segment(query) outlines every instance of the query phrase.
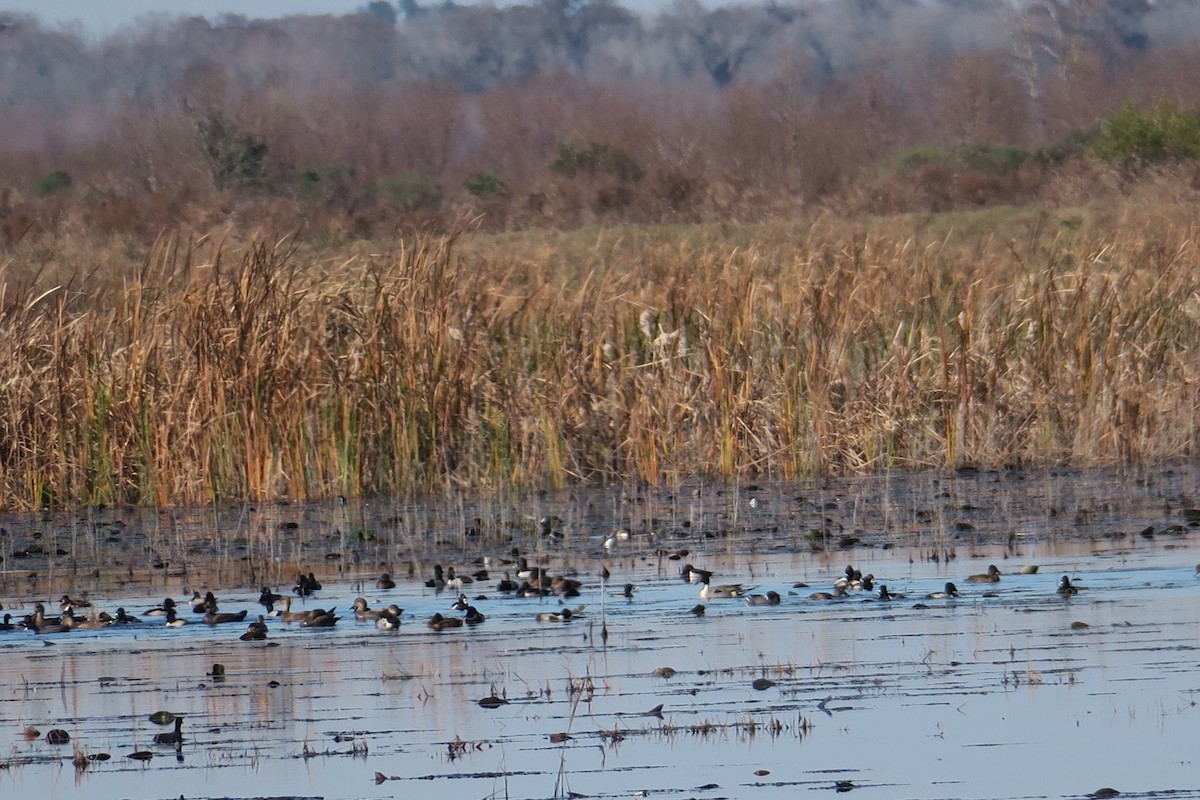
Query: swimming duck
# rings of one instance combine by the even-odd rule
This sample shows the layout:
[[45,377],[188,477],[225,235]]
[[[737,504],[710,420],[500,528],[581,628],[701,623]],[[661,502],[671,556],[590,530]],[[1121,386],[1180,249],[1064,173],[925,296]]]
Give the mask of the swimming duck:
[[400,617],[403,610],[393,604],[387,608],[380,610],[380,614],[376,621],[376,627],[382,630],[394,630],[398,629],[401,623]]
[[580,581],[562,576],[558,576],[552,579],[550,587],[551,591],[558,596],[567,598],[579,596],[582,585]]
[[390,590],[395,588],[396,584],[389,573],[383,572],[379,580],[376,581],[376,588],[382,590]]
[[902,599],[906,596],[902,594],[890,592],[885,584],[881,584],[879,591],[878,598],[883,601],[888,601]]
[[59,623],[47,621],[42,615],[43,624],[37,624],[38,613],[35,609],[34,624],[26,626],[33,629],[36,634],[49,634],[70,633],[77,623],[73,615],[69,613],[64,613],[61,617]]
[[470,607],[470,603],[465,593],[460,593],[456,602],[451,607],[452,610],[463,611]]
[[468,625],[477,625],[483,623],[486,617],[473,606],[468,606],[465,610],[464,622]]
[[542,612],[537,615],[537,622],[566,622],[570,621],[573,615],[571,609],[562,609],[561,611],[555,612]]
[[354,611],[355,619],[360,622],[376,621],[385,613],[385,609],[370,609],[366,598],[359,597],[354,600],[352,607]]
[[116,611],[116,615],[112,622],[115,624],[139,624],[143,621],[136,616],[128,614],[123,607],[118,607]]
[[198,591],[194,591],[190,602],[193,613],[204,614],[208,613],[208,606],[210,602],[215,604],[216,600],[215,596],[210,590],[203,598]]
[[73,600],[68,594],[63,594],[60,600],[60,608],[64,609],[71,608],[81,609],[82,608],[91,608],[92,604],[86,600]]
[[259,615],[258,620],[249,624],[247,629],[239,638],[243,641],[261,641],[267,638],[268,629],[263,615]]
[[822,601],[840,599],[845,596],[846,592],[844,587],[835,585],[834,592],[829,592],[819,591],[810,594],[808,599]]
[[307,619],[332,613],[332,609],[328,612],[320,608],[295,612],[291,611],[291,597],[286,597],[281,601],[282,609],[273,609],[272,614],[278,617],[285,623],[298,622],[302,622]]
[[988,566],[988,571],[983,574],[970,575],[966,580],[970,583],[994,583],[999,582],[1001,573],[996,566],[993,564]]
[[624,597],[628,599],[632,599],[636,591],[636,587],[631,583],[626,583],[621,594]]
[[704,583],[711,579],[713,571],[699,569],[688,563],[681,568],[681,576],[684,581],[691,583]]
[[947,599],[959,597],[959,592],[953,582],[947,582],[942,591],[938,591],[932,592],[926,595],[926,599]]
[[204,618],[204,622],[209,625],[225,624],[244,621],[247,615],[247,610],[243,609],[238,612],[219,612],[215,601],[205,605],[207,609]]
[[[82,621],[73,623],[73,627],[82,630],[100,630],[108,627],[113,623],[106,613],[101,615],[90,617]],[[64,619],[69,618],[67,614],[64,614]]]
[[310,571],[307,576],[302,573],[298,575],[297,582],[293,589],[296,594],[303,597],[309,596],[313,593],[322,589],[322,585],[315,577],[314,573]]
[[160,745],[180,745],[183,741],[181,730],[183,720],[183,716],[176,716],[174,721],[175,723],[174,731],[159,733],[154,736],[154,743]]
[[165,622],[165,626],[171,628],[177,628],[182,627],[187,624],[187,620],[177,617],[176,609],[173,605],[171,608],[167,609]]
[[434,574],[432,578],[425,581],[425,587],[434,589],[437,592],[441,592],[446,586],[444,570],[441,564],[434,565]]
[[514,592],[519,588],[519,584],[512,580],[508,572],[504,572],[504,576],[497,586],[497,591],[504,593],[509,593]]
[[0,631],[11,631],[20,627],[19,625],[11,622],[12,616],[10,613],[5,613],[3,617],[3,621],[0,625]]
[[703,584],[699,594],[701,599],[732,598],[739,598],[744,597],[749,590],[740,584],[721,584],[715,586],[711,585],[709,578],[705,577],[702,582]]
[[160,606],[152,608],[142,612],[143,616],[166,616],[169,610],[174,609],[176,605],[175,601],[169,597],[164,599],[163,604]]
[[1078,593],[1079,589],[1077,586],[1073,585],[1067,575],[1063,575],[1056,591],[1059,594],[1066,597],[1072,596]]
[[754,606],[773,606],[781,604],[781,596],[776,592],[772,590],[762,594],[747,595],[746,599],[749,605]]
[[462,627],[464,623],[463,619],[455,617],[445,617],[439,613],[435,613],[430,619],[427,624],[432,630],[440,631],[445,629]]
[[274,604],[282,601],[285,597],[280,594],[272,592],[269,586],[263,586],[258,601],[259,604],[263,605],[268,615],[273,609]]
[[332,627],[341,619],[335,613],[335,609],[331,608],[329,611],[315,614],[306,619],[300,620],[299,626],[307,628],[321,628]]

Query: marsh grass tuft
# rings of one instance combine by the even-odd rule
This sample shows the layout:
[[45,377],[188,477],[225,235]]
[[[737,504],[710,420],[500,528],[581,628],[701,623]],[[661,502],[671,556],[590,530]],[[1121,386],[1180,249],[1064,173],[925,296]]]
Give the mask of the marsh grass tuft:
[[413,494],[448,487],[560,486],[575,482],[678,481],[695,475],[794,477],[972,465],[1089,465],[1170,460],[1194,455],[1200,430],[1194,398],[1200,310],[1194,223],[1122,221],[1104,233],[1036,227],[1017,239],[929,240],[891,225],[853,231],[816,223],[736,246],[716,228],[679,240],[644,238],[633,248],[616,241],[576,253],[525,255],[495,239],[429,238],[400,241],[384,252],[323,254],[276,242],[161,239],[137,267],[116,264],[60,281],[3,275],[0,316],[0,503],[9,508],[102,504],[200,504],[221,501]]

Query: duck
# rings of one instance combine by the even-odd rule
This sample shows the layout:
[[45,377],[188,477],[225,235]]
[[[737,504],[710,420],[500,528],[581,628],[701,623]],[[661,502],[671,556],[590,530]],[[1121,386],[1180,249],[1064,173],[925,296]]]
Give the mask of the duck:
[[376,620],[376,627],[382,630],[395,630],[399,628],[401,623],[400,617],[403,610],[394,604],[385,609],[381,609],[379,617]]
[[274,604],[282,601],[285,597],[280,594],[272,592],[269,586],[263,586],[258,601],[259,604],[263,605],[269,615],[273,608]]
[[439,613],[435,613],[430,619],[427,624],[432,630],[440,631],[445,629],[462,627],[464,624],[464,619],[455,617],[445,617]]
[[310,571],[307,576],[302,573],[298,574],[297,583],[292,590],[299,596],[306,597],[317,591],[322,590],[322,585],[315,577],[314,573]]
[[745,599],[750,606],[773,606],[781,604],[781,596],[776,592],[772,590],[762,594],[747,595]]
[[193,613],[204,614],[208,613],[208,605],[211,603],[215,604],[216,600],[215,596],[210,590],[202,597],[198,591],[193,591],[193,595],[190,601]]
[[384,572],[375,584],[376,588],[380,590],[390,590],[395,588],[396,584],[389,572]]
[[458,598],[455,603],[451,605],[451,610],[464,611],[470,607],[470,603],[465,593],[460,593]]
[[557,576],[551,580],[550,588],[551,592],[561,597],[567,598],[578,597],[581,591],[582,583],[578,580],[562,576]]
[[833,592],[818,591],[810,594],[808,598],[812,600],[825,601],[839,599],[843,598],[846,593],[846,589],[842,586],[835,585]]
[[12,616],[9,612],[3,615],[3,622],[0,622],[0,631],[10,631],[18,629],[19,625],[11,622]]
[[503,579],[498,582],[497,587],[497,591],[503,593],[509,593],[516,592],[520,585],[510,578],[510,574],[507,571],[503,573]]
[[362,597],[358,597],[353,602],[352,607],[354,611],[355,619],[360,622],[376,621],[385,613],[385,609],[371,609],[366,599]]
[[188,620],[177,617],[176,608],[173,606],[166,611],[165,627],[172,628],[179,628],[185,626]]
[[931,592],[926,595],[926,599],[946,599],[957,598],[959,595],[959,591],[953,582],[947,582],[943,590]]
[[441,564],[434,565],[434,574],[432,578],[425,581],[424,585],[428,588],[432,588],[436,592],[440,592],[446,588],[445,574]]
[[711,579],[713,571],[699,569],[688,563],[681,568],[681,576],[684,581],[691,583],[704,583]]
[[461,591],[464,586],[473,583],[473,579],[469,576],[465,576],[457,575],[454,567],[450,567],[446,570],[445,577],[445,588],[454,591]]
[[[101,615],[90,617],[82,621],[73,623],[73,627],[82,630],[99,630],[109,627],[112,623],[111,619],[106,613]],[[68,614],[64,614],[64,619],[68,618]]]
[[278,616],[284,623],[301,622],[308,619],[333,613],[333,608],[328,612],[320,608],[295,612],[291,611],[291,597],[286,597],[281,601],[282,609],[275,609],[271,612],[274,616]]
[[181,730],[183,720],[183,716],[176,716],[174,721],[175,726],[173,731],[159,733],[154,736],[154,743],[160,745],[181,745],[183,741]]
[[60,606],[64,611],[68,608],[74,608],[78,609],[83,608],[91,608],[92,604],[86,600],[73,600],[68,594],[63,594],[60,600]]
[[36,634],[52,634],[67,633],[71,632],[77,623],[73,615],[69,613],[64,613],[61,617],[59,622],[52,622],[42,616],[43,624],[37,624],[37,613],[35,610],[34,624],[26,626],[33,629]]
[[881,584],[879,589],[878,598],[883,601],[888,601],[900,599],[904,599],[905,595],[903,594],[890,592],[885,584]]
[[1063,575],[1056,591],[1060,595],[1067,597],[1072,596],[1078,593],[1079,587],[1071,583],[1070,579],[1067,575]]
[[477,625],[483,623],[487,618],[473,606],[468,606],[465,610],[464,622],[468,625]]
[[709,578],[705,577],[699,594],[700,598],[705,600],[721,598],[740,598],[745,596],[749,590],[740,584],[721,584],[714,586],[711,584]]
[[219,612],[215,601],[210,603],[206,604],[206,611],[204,617],[204,622],[209,625],[225,624],[244,621],[247,615],[247,610],[243,609],[238,612]]
[[538,614],[536,618],[538,622],[567,622],[571,620],[573,614],[570,609],[562,609],[561,611],[555,612],[542,612]]
[[113,619],[113,624],[141,624],[142,620],[135,615],[131,615],[126,611],[124,607],[118,607],[116,611],[116,615]]
[[623,591],[619,594],[627,599],[633,599],[634,595],[637,590],[635,585],[631,583],[626,583],[623,588]]
[[250,624],[245,632],[239,637],[241,641],[261,641],[267,638],[268,629],[263,615],[259,615],[258,620]]
[[314,614],[306,619],[300,620],[299,626],[306,628],[323,628],[332,627],[341,619],[335,613],[335,608],[329,610]]
[[170,610],[176,608],[176,602],[169,597],[164,599],[163,604],[159,606],[148,609],[141,614],[144,616],[166,616]]
[[987,573],[971,575],[967,578],[967,582],[972,583],[995,583],[1000,581],[1000,570],[993,564],[988,567]]

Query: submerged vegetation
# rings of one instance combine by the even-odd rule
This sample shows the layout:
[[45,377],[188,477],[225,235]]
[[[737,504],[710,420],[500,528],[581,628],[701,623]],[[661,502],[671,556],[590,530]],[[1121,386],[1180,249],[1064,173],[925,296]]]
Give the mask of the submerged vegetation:
[[552,236],[486,235],[408,239],[375,252],[264,242],[159,240],[139,268],[127,253],[106,253],[106,266],[57,284],[50,274],[22,275],[8,263],[0,326],[0,484],[5,508],[90,503],[170,504],[243,499],[404,493],[451,485],[556,485],[623,480],[672,481],[695,475],[791,477],[966,465],[1091,465],[1194,456],[1197,441],[1196,350],[1200,343],[1200,278],[1195,271],[1197,230],[1187,208],[1138,213],[1136,202],[1122,211],[1057,218],[1011,210],[1005,238],[946,232],[938,224],[969,232],[970,218],[776,226],[634,229]]

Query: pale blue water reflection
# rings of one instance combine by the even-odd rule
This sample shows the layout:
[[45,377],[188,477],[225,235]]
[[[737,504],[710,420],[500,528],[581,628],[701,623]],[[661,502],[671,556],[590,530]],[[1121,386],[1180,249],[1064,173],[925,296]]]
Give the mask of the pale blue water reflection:
[[[361,588],[351,581],[332,581],[304,606],[337,606],[348,617],[329,630],[306,630],[271,620],[267,642],[238,642],[245,625],[128,628],[45,637],[18,630],[0,634],[0,732],[4,736],[0,796],[62,798],[322,797],[330,800],[419,796],[486,797],[772,797],[804,791],[835,793],[837,781],[851,781],[855,798],[1009,798],[1079,796],[1110,785],[1128,796],[1200,797],[1195,748],[1200,736],[1200,594],[1195,535],[1189,528],[1169,537],[1101,537],[1083,542],[1034,536],[1017,544],[977,541],[949,562],[924,559],[925,543],[818,553],[797,547],[697,547],[686,557],[727,579],[781,592],[781,605],[758,608],[737,600],[712,600],[704,617],[690,615],[699,588],[678,578],[679,564],[636,545],[604,554],[614,577],[601,593],[599,550],[570,557],[585,581],[580,618],[564,624],[535,622],[537,612],[557,608],[559,601],[500,597],[491,581],[467,588],[488,620],[478,628],[433,632],[423,624],[432,613],[452,614],[453,593],[434,594],[414,576],[390,591],[365,590],[372,607],[394,602],[406,609],[401,630],[386,633],[353,621],[348,608]],[[809,593],[829,587],[849,561],[907,597],[884,603],[861,591],[838,601],[810,601]],[[162,708],[185,715],[182,750],[154,745],[149,714]],[[77,772],[71,763],[73,746],[114,757]],[[254,608],[258,592],[220,593],[222,609]],[[162,600],[147,592],[104,599],[140,610]],[[1004,573],[996,584],[965,584],[991,562]],[[1085,588],[1068,600],[1054,591],[1064,573]],[[950,579],[963,594],[956,600],[924,599]],[[74,745],[50,746],[43,735],[53,726],[69,731]],[[495,693],[509,702],[488,710],[477,701]],[[155,753],[148,763],[125,758],[141,748]],[[618,595],[626,580],[638,586],[632,601]],[[43,733],[34,743],[21,738],[27,724]],[[215,662],[226,666],[221,682],[208,674]],[[1018,574],[1024,564],[1038,564],[1037,574]]]

